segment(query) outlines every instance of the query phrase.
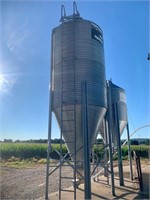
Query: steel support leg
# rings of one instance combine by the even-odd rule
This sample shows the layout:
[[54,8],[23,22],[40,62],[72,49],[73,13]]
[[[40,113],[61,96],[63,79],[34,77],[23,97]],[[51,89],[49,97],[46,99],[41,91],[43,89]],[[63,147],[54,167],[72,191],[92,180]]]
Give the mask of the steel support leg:
[[51,129],[52,117],[51,102],[50,100],[49,116],[48,127],[48,142],[47,155],[47,159],[46,174],[46,186],[45,195],[45,199],[48,200],[48,195],[49,181],[49,167],[50,157],[51,143]]
[[111,133],[111,131],[110,126],[111,128],[110,124],[111,125],[109,120],[107,121],[108,125],[108,135],[109,149],[109,156],[110,164],[111,178],[111,187],[112,195],[115,196],[115,188],[114,177],[113,162],[112,146]]
[[83,84],[82,82],[83,99],[83,133],[84,149],[84,180],[85,180],[84,184],[85,192],[84,190],[85,194],[85,199],[91,199],[91,183],[90,166],[90,139],[88,125],[88,111],[87,94],[87,84],[85,81]]
[[[105,145],[109,144],[108,143],[108,139],[107,137],[108,133],[107,135],[106,121],[104,118],[103,120],[104,134]],[[105,150],[104,155],[104,164],[108,162],[107,150],[107,146],[104,150]],[[107,177],[108,177],[108,164],[106,169],[105,167],[104,170],[104,176]]]
[[126,126],[127,132],[128,146],[128,155],[129,159],[130,173],[130,179],[133,180],[133,176],[132,163],[131,151],[130,144],[130,138],[129,131],[129,127],[128,122]]
[[110,163],[111,179],[111,185],[112,195],[115,196],[115,189],[114,176],[113,163],[113,159],[112,144],[112,138],[113,132],[112,128],[113,130],[112,125],[112,106],[111,91],[111,81],[108,81],[107,84],[107,96],[108,104],[108,108],[106,116],[107,127],[108,133],[109,150],[109,157]]
[[117,143],[118,160],[118,164],[119,176],[119,182],[120,186],[124,186],[124,179],[123,172],[122,157],[121,145],[121,141],[120,136],[121,138],[120,129],[119,123],[118,110],[117,104],[118,103],[114,104],[114,111],[115,115],[116,127]]

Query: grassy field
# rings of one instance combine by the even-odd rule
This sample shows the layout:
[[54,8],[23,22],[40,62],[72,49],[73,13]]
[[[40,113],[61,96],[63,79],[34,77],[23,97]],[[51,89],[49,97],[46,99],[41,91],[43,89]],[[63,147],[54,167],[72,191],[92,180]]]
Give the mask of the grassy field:
[[[1,156],[0,154],[1,159],[5,159],[18,158],[19,160],[24,159],[29,159],[33,158],[38,159],[46,158],[47,156],[47,144],[33,143],[2,143],[0,144],[1,148]],[[150,146],[141,145],[137,145],[135,146],[131,145],[131,149],[137,152],[143,158],[149,158]],[[58,151],[60,151],[60,145],[58,144],[52,144],[51,152],[50,154],[51,158],[56,159],[60,158],[54,150],[55,149]],[[98,146],[94,146],[94,151],[100,158],[103,154],[104,150],[102,150],[102,145]],[[126,158],[128,154],[128,150],[127,146],[123,146],[122,149],[122,154],[123,158]],[[63,144],[62,149],[62,153],[67,153],[67,148],[65,144]]]
[[[8,159],[13,156],[14,157],[22,159],[35,158],[46,158],[47,156],[47,144],[39,143],[2,143],[0,144],[1,148],[1,156],[0,154],[1,159]],[[53,150],[56,149],[58,151],[60,151],[60,145],[58,144],[52,144],[51,153],[50,153],[52,158],[59,157],[55,154],[57,153]],[[67,150],[66,145],[63,144],[62,147],[62,153],[67,153]]]

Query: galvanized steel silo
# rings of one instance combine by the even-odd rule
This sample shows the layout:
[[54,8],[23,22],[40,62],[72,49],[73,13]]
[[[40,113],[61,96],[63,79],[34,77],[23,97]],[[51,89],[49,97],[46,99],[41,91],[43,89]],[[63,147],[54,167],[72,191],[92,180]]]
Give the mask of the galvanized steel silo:
[[[127,116],[126,99],[125,90],[122,88],[112,83],[111,84],[111,92],[112,104],[113,116],[113,120],[115,120],[114,116],[115,110],[114,111],[115,107],[116,104],[116,107],[118,116],[120,132],[120,138],[127,124]],[[116,144],[117,138],[116,140],[116,135],[114,132],[114,144]]]
[[[83,151],[81,148],[83,145],[83,136],[82,129],[83,131],[82,116],[82,92],[81,83],[86,82],[88,86],[88,106],[89,124],[89,128],[91,143],[91,147],[94,142],[96,136],[98,132],[105,114],[107,106],[106,89],[105,69],[104,56],[103,35],[102,31],[99,26],[92,22],[87,20],[83,19],[77,15],[72,15],[67,18],[57,27],[53,29],[52,34],[52,95],[53,93],[52,102],[52,109],[58,121],[59,125],[62,130],[64,139],[65,139],[69,152],[74,152],[73,145],[68,141],[73,141],[76,139],[76,147],[77,147],[76,158],[79,162],[83,160]],[[75,114],[74,116],[73,109],[75,109]],[[74,128],[73,121],[76,123]],[[73,132],[72,129],[76,130]],[[75,133],[76,131],[76,138],[75,137]]]

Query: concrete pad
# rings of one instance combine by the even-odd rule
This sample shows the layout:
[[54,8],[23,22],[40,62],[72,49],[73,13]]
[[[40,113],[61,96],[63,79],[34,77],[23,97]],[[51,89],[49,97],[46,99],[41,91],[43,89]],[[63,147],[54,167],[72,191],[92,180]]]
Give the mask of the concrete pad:
[[[91,183],[92,195],[92,200],[105,199],[124,199],[129,200],[134,199],[138,196],[139,190],[136,189],[136,184],[138,183],[133,182],[129,179],[124,179],[124,182],[125,186],[119,186],[119,181],[117,177],[115,177],[115,190],[116,196],[112,196],[111,187],[107,182],[106,177],[102,176],[98,179],[100,180],[97,182],[92,181]],[[66,191],[61,192],[61,199],[64,200],[73,200],[74,198],[74,193],[70,191],[74,191],[73,190],[73,187],[67,188],[70,192]],[[85,199],[84,196],[84,184],[81,184],[77,190],[77,195],[76,199],[83,200],[81,199]],[[49,195],[49,199],[52,200],[58,200],[59,198],[59,193],[57,192]]]
[[[126,200],[143,199],[150,199],[149,197],[150,189],[149,185],[150,177],[150,164],[142,166],[142,174],[145,175],[143,182],[144,188],[143,192],[139,192],[139,185],[137,180],[132,181],[128,178],[124,178],[124,186],[119,186],[119,178],[115,176],[115,196],[112,196],[111,187],[112,186],[108,184],[107,179],[107,178],[102,175],[98,178],[97,182],[92,181],[91,184],[92,200],[109,199],[109,200],[122,199]],[[74,198],[73,187],[70,187],[65,189],[69,191],[62,191],[61,194],[61,199],[64,200],[74,200]],[[76,199],[79,200],[84,200],[84,184],[80,184],[78,188],[77,189],[77,194]],[[59,198],[59,192],[54,192],[56,193],[49,194],[49,200],[58,200]],[[130,169],[129,166],[124,166],[124,171],[129,174]],[[117,171],[117,168],[115,166],[114,171],[118,172]],[[41,198],[37,200],[42,200],[46,198]],[[146,183],[145,181],[145,177],[147,177]],[[110,178],[109,179],[109,183],[111,183]]]

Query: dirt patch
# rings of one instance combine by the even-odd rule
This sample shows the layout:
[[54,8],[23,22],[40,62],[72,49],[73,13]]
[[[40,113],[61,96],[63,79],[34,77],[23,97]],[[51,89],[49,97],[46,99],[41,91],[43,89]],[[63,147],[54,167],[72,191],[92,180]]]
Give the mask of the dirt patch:
[[[1,199],[37,199],[44,196],[45,194],[45,190],[46,170],[46,166],[44,165],[37,165],[37,166],[33,168],[15,169],[17,168],[7,167],[1,167]],[[58,189],[59,176],[58,175],[58,169],[56,172],[51,175],[49,189],[50,187],[50,192],[56,192]],[[67,180],[63,185],[65,187],[70,187],[70,182],[69,184]],[[66,171],[67,174],[69,169],[69,167]]]
[[2,172],[1,181],[1,199],[35,199],[39,197],[40,195],[44,195],[44,185],[43,187],[39,187],[39,185],[45,181],[45,166],[38,166],[34,168],[19,169],[8,167],[1,167],[1,174]]

